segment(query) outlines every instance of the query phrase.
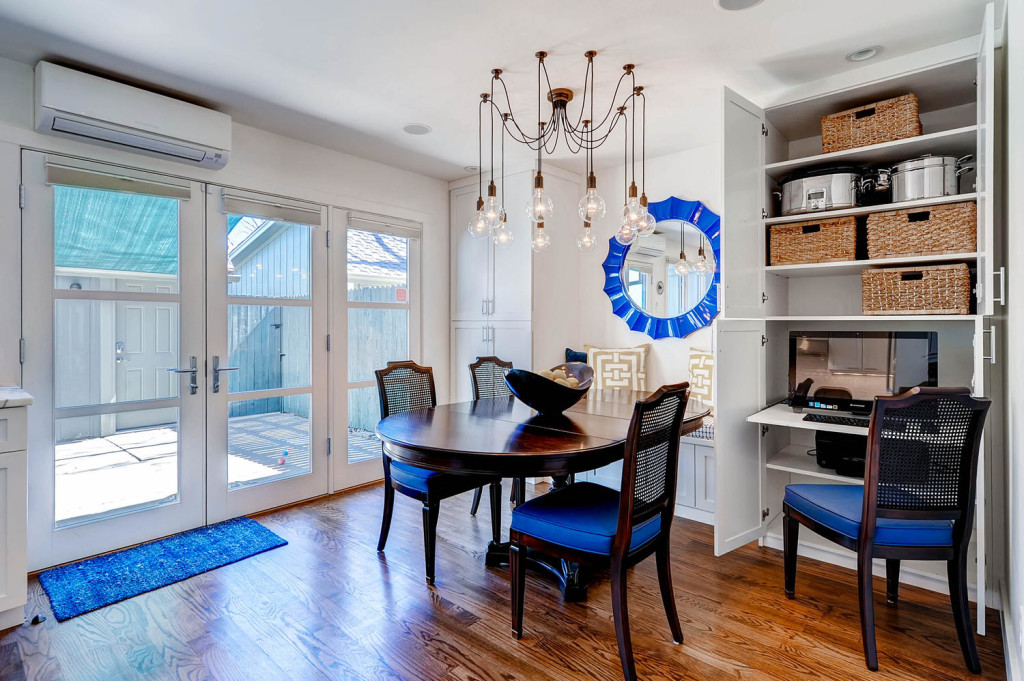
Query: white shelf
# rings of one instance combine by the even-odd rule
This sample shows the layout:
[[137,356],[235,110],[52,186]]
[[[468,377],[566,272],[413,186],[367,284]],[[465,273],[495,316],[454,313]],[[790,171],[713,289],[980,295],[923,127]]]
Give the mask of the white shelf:
[[863,427],[849,426],[807,421],[802,420],[806,413],[798,413],[785,404],[777,404],[747,417],[746,421],[766,425],[771,425],[809,430],[815,430],[862,435],[867,435],[868,429]]
[[820,478],[836,482],[859,485],[864,485],[864,479],[839,475],[834,470],[819,467],[816,462],[816,457],[807,454],[808,446],[791,445],[784,448],[769,458],[766,465],[767,469],[782,471],[812,477]]
[[820,276],[837,276],[858,274],[866,268],[903,265],[903,266],[954,261],[976,260],[979,254],[975,252],[917,256],[908,256],[880,259],[787,265],[769,266],[764,269],[766,273],[790,278]]
[[880,321],[884,322],[895,321],[937,322],[974,322],[979,319],[979,315],[954,315],[844,315],[834,316],[812,315],[799,315],[769,316],[764,319],[768,321],[806,321],[839,322],[854,321],[858,322],[873,321]]
[[898,210],[902,210],[978,200],[978,196],[976,192],[957,195],[937,197],[902,202],[868,206],[858,206],[853,208],[827,211],[813,212],[770,218],[763,222],[768,225],[813,221],[838,217],[863,215]]
[[766,165],[764,170],[768,176],[776,180],[783,176],[796,171],[816,166],[832,163],[848,163],[870,165],[885,163],[896,163],[929,153],[956,156],[977,153],[977,126],[973,125],[910,138],[852,149],[790,160]]

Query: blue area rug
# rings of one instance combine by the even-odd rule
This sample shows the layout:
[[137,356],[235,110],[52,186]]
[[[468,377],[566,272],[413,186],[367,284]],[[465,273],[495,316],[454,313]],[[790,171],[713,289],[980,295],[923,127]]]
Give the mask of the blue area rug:
[[50,600],[55,617],[60,622],[284,545],[286,541],[254,520],[243,517],[195,529],[156,541],[48,570],[39,575],[40,582]]

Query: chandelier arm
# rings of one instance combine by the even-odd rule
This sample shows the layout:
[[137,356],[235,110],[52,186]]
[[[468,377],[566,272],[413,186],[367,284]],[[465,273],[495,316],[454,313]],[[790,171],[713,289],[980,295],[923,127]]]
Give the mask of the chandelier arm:
[[642,90],[639,94],[642,108],[641,122],[642,126],[641,131],[641,152],[642,156],[641,171],[641,193],[645,195],[646,165],[646,97]]
[[[624,205],[628,203],[628,180],[627,173],[625,172],[628,167],[628,153],[629,131],[628,120],[627,118],[624,138],[624,176],[623,180],[624,184]],[[620,116],[624,119],[626,119],[625,111],[620,110]]]
[[609,108],[601,122],[593,126],[595,129],[599,129],[607,122],[609,118],[616,109],[615,105],[615,101],[621,86],[622,82],[628,74],[624,72],[620,77],[620,78],[613,93],[612,99]]
[[[636,109],[635,94],[634,96],[633,106],[629,108],[631,112],[631,129],[632,133],[631,138],[631,169],[632,181],[635,185],[635,175],[636,165],[635,161],[636,123]],[[635,77],[633,80],[635,88]]]
[[502,86],[504,91],[508,111],[511,115],[510,118],[522,138],[531,142],[536,142],[539,138],[531,136],[527,133],[519,126],[517,121],[513,112],[507,87],[503,79],[499,77],[496,78]]
[[578,129],[582,122],[586,110],[587,98],[587,83],[593,79],[593,61],[591,57],[588,61],[583,88],[583,99],[580,108],[580,114],[575,125],[566,127],[573,127]]
[[478,105],[478,198],[482,198],[482,178],[483,174],[482,163],[482,114],[484,102],[481,97],[481,100]]

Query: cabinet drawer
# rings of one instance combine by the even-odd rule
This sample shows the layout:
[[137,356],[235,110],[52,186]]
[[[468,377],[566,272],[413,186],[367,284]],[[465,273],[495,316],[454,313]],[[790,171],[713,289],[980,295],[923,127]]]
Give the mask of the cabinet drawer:
[[17,408],[0,409],[0,453],[27,449],[27,416],[25,407],[15,407]]

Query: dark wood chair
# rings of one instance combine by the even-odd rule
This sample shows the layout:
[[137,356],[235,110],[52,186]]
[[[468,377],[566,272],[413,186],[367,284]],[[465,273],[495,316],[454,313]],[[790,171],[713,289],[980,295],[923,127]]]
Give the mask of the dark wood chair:
[[[422,502],[426,577],[427,584],[433,584],[435,577],[435,558],[436,530],[440,500],[489,484],[493,543],[500,541],[501,479],[485,476],[441,473],[391,460],[382,446],[384,477],[384,505],[381,529],[377,550],[384,551],[390,527],[396,491]],[[431,368],[421,366],[411,361],[390,362],[386,368],[375,371],[380,401],[381,419],[396,413],[436,406],[436,394]]]
[[888,604],[896,606],[901,560],[946,560],[951,604],[962,653],[969,670],[980,674],[981,668],[971,627],[966,577],[968,545],[973,526],[980,438],[991,401],[972,397],[968,388],[914,388],[898,396],[877,398],[869,429],[864,485],[787,485],[784,500],[785,593],[794,598],[799,525],[803,524],[820,535],[857,553],[858,586],[864,655],[868,669],[878,670],[872,584],[872,558],[886,559]]
[[[511,391],[504,379],[505,370],[513,368],[513,364],[494,356],[477,357],[476,361],[469,365],[472,381],[474,400],[511,396]],[[514,503],[518,503],[525,498],[525,478],[517,478],[513,480],[510,499]],[[471,515],[476,515],[484,489],[480,487],[475,491],[471,509]]]
[[512,627],[515,638],[522,638],[526,550],[531,549],[549,556],[587,565],[610,566],[613,612],[622,670],[627,680],[636,679],[628,619],[626,588],[627,569],[655,553],[662,598],[674,642],[681,643],[683,639],[675,604],[670,571],[670,529],[673,517],[679,446],[683,416],[689,396],[689,383],[664,386],[647,399],[636,402],[625,447],[620,492],[590,482],[580,482],[534,498],[515,508],[512,515],[510,557],[512,589]]

